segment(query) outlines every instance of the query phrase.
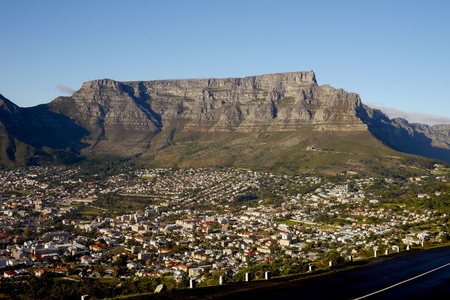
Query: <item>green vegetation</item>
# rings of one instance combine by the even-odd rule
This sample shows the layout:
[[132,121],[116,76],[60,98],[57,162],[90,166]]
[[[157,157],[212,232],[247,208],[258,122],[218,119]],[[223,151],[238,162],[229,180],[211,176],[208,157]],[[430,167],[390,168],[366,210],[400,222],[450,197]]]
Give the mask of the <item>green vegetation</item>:
[[89,219],[93,219],[98,216],[101,215],[102,215],[103,211],[97,208],[92,207],[88,206],[87,206],[78,212],[82,215],[83,215]]
[[110,214],[114,215],[118,215],[123,214],[129,211],[142,210],[147,206],[151,204],[158,203],[162,197],[158,196],[146,196],[120,195],[112,193],[106,194],[100,194],[98,199],[95,203],[95,207],[96,206],[106,209]]
[[97,156],[88,160],[89,161],[84,161],[80,164],[81,172],[81,177],[85,179],[90,181],[98,179],[106,178],[108,176],[119,174],[123,171],[126,164],[129,160],[125,159],[115,156],[105,155]]
[[[157,152],[151,149],[136,160],[150,167],[212,167],[219,166],[247,168],[254,170],[268,171],[278,174],[312,174],[335,175],[351,170],[356,174],[364,176],[371,175],[378,175],[387,176],[393,174],[399,177],[415,176],[423,174],[421,169],[431,167],[435,161],[397,152],[387,147],[367,132],[325,132],[313,131],[312,127],[306,126],[296,132],[223,133],[219,132],[203,134],[182,132],[174,134],[172,145]],[[307,147],[312,145],[317,151],[306,151]]]
[[73,165],[81,162],[87,158],[73,153],[73,150],[68,149],[70,150],[68,151],[52,151],[52,155],[54,160],[57,164],[66,165]]
[[89,294],[92,300],[101,299],[109,299],[124,296],[129,297],[130,295],[152,293],[159,284],[164,284],[169,291],[178,288],[186,288],[185,284],[175,282],[172,278],[158,277],[148,277],[140,278],[136,280],[126,279],[118,280],[120,279],[97,279],[85,278],[76,281],[68,280],[61,280],[60,277],[51,277],[45,274],[39,278],[31,274],[23,283],[15,283],[5,280],[0,286],[0,299],[5,296],[9,299],[35,299],[58,300],[80,300],[80,295]]
[[288,225],[289,226],[294,226],[302,223],[296,221],[290,220],[285,220],[283,221],[279,221],[279,223]]

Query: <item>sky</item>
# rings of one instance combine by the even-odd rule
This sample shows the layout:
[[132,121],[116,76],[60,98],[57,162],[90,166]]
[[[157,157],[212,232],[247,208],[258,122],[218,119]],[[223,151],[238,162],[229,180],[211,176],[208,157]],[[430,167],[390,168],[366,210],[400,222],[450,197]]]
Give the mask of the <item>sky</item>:
[[430,124],[450,123],[450,98],[447,87],[450,73],[450,1],[407,1],[323,0],[309,1],[257,0],[179,0],[152,1],[124,0],[67,1],[63,0],[18,1],[0,0],[0,94],[22,107],[28,107],[49,102],[59,96],[70,95],[86,81],[104,78],[124,81],[195,78],[217,78],[240,77],[275,73],[313,70],[320,85],[326,84],[360,94],[363,103],[381,109],[391,117],[405,117],[408,121]]

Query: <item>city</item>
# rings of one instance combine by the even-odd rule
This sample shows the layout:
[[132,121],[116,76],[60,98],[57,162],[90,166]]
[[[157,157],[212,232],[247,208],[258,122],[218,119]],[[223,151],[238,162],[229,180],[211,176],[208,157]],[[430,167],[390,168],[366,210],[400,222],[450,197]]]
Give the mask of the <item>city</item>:
[[171,288],[187,288],[189,280],[194,280],[198,286],[217,285],[219,276],[229,281],[242,281],[244,272],[269,271],[275,276],[293,275],[343,264],[347,261],[366,259],[425,245],[446,243],[448,238],[449,199],[446,169],[436,164],[430,175],[405,178],[390,178],[346,176],[327,177],[278,175],[241,169],[137,169],[125,168],[112,175],[84,175],[80,168],[58,167],[32,167],[1,171],[2,212],[0,230],[1,251],[0,266],[3,270],[3,281],[15,285],[30,277],[54,277],[76,282],[95,278],[100,282],[118,280],[138,281],[143,278],[164,278],[173,282]]

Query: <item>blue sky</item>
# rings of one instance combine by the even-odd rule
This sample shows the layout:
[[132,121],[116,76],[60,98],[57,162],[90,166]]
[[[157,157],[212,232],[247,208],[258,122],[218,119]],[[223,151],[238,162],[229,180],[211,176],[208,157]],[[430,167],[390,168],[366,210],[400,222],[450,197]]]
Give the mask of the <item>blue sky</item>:
[[450,76],[450,1],[319,1],[263,1],[228,0],[218,1],[170,1],[91,1],[12,1],[0,0],[0,93],[18,105],[27,107],[49,102],[58,96],[67,94],[80,88],[83,82],[95,79],[108,78],[123,81],[186,78],[209,78],[240,77],[272,73],[314,70],[319,84],[326,84],[360,94],[363,102],[370,105],[380,107],[392,117],[403,116],[409,120],[427,123],[450,123],[450,98],[447,87]]

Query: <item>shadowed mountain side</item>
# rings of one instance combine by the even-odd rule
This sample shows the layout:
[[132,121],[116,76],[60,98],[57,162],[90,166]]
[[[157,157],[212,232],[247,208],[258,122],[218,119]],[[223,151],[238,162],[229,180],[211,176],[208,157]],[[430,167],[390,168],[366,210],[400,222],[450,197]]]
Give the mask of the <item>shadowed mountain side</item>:
[[69,152],[78,151],[88,145],[81,140],[90,132],[77,124],[67,116],[49,111],[47,107],[43,105],[31,108],[20,108],[7,99],[0,95],[0,161],[9,165],[16,163],[24,165],[36,154],[39,149],[46,149],[50,150],[55,149],[66,150]]
[[363,104],[364,109],[358,110],[358,116],[367,125],[370,132],[378,139],[391,148],[398,151],[441,160],[450,161],[450,141],[448,133],[450,125],[440,125],[430,126],[423,124],[410,124],[404,119],[389,119],[385,114],[378,110],[372,109]]
[[54,149],[64,149],[69,148],[73,151],[77,151],[88,146],[88,144],[83,142],[83,138],[89,134],[89,131],[79,125],[73,120],[66,116],[49,111],[48,107],[43,104],[32,109],[25,108],[22,112],[25,119],[25,127],[28,130],[20,132],[17,136],[19,139],[32,146],[38,148],[48,147]]

